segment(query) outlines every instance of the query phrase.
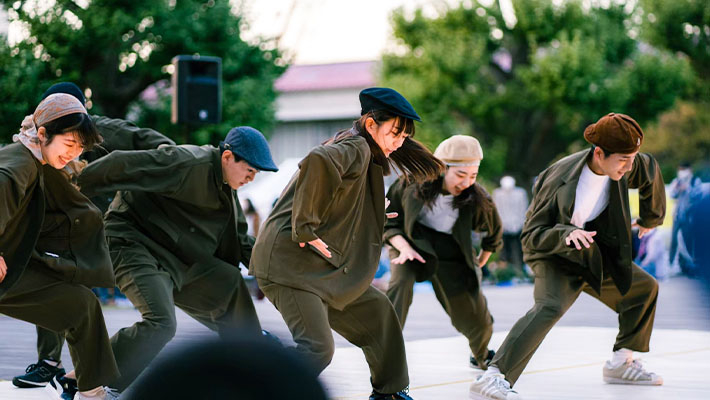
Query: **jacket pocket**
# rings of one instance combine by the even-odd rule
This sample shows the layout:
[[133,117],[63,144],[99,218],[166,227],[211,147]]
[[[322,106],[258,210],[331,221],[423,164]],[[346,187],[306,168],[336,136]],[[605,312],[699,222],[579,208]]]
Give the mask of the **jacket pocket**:
[[328,249],[331,253],[331,257],[329,258],[324,255],[318,250],[314,247],[312,245],[308,244],[309,249],[325,260],[337,269],[341,267],[344,262],[344,258],[342,252],[329,245]]

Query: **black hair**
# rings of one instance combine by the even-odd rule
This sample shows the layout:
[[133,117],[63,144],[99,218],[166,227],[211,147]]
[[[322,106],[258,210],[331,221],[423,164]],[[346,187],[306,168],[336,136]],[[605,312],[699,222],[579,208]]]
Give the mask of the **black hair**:
[[600,146],[594,145],[592,145],[592,150],[599,148],[601,149],[603,153],[605,158],[607,158],[612,155],[616,153],[615,152],[608,150]]
[[[471,206],[475,208],[481,208],[486,211],[493,207],[493,203],[487,191],[477,183],[475,183],[453,198],[453,209],[459,209],[467,206]],[[425,182],[421,184],[417,185],[415,193],[418,198],[423,201],[424,205],[430,208],[433,206],[436,199],[442,192],[444,176],[440,175],[437,179]]]
[[58,118],[48,122],[41,126],[45,128],[46,144],[50,144],[56,135],[72,132],[76,133],[84,150],[89,150],[103,141],[103,139],[99,133],[89,115],[84,113],[73,113]]
[[[323,144],[331,143],[348,136],[361,136],[365,138],[369,146],[374,162],[382,167],[384,175],[390,175],[392,164],[406,176],[407,180],[414,180],[420,183],[436,178],[444,169],[444,164],[434,156],[424,145],[413,139],[415,132],[414,120],[396,115],[388,111],[382,110],[374,110],[366,113],[353,122],[352,128],[340,131],[333,137]],[[392,152],[389,160],[380,147],[368,132],[365,125],[368,118],[372,118],[377,125],[395,119],[393,128],[396,137],[402,134],[408,134],[400,148]]]

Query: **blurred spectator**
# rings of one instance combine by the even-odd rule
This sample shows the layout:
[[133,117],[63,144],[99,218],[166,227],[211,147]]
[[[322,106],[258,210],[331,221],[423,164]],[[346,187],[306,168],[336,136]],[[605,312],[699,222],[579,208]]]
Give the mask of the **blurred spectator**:
[[523,266],[521,241],[520,236],[525,219],[525,215],[528,205],[528,198],[525,190],[515,185],[515,179],[510,176],[504,176],[500,181],[500,187],[494,190],[492,196],[502,220],[503,228],[503,249],[500,254],[500,266],[504,268],[507,262],[513,267],[520,270],[523,276],[527,275]]
[[247,234],[256,237],[258,233],[261,222],[260,215],[256,210],[253,204],[249,198],[244,198],[246,199],[241,200],[241,205],[247,220],[248,228]]
[[692,257],[694,246],[692,235],[688,235],[688,227],[690,220],[688,211],[691,206],[691,198],[695,190],[696,194],[700,189],[701,185],[701,180],[697,177],[695,177],[689,163],[684,162],[679,165],[676,178],[671,182],[669,192],[670,196],[676,200],[673,218],[673,225],[671,239],[671,245],[669,255],[669,262],[674,263],[677,255],[680,267],[683,272],[688,275],[693,275],[693,262]]
[[704,280],[710,290],[710,246],[706,245],[710,242],[710,230],[707,229],[710,225],[710,190],[699,190],[696,198],[691,204],[689,211],[691,218],[689,219],[688,234],[694,238],[695,242],[701,244],[695,248],[695,264],[697,272],[700,278]]
[[[653,229],[641,238],[637,254],[634,260],[637,264],[647,272],[656,278],[662,280],[668,277],[670,269],[666,252],[666,247],[667,231],[663,231],[659,229]],[[637,233],[634,235],[637,237]]]

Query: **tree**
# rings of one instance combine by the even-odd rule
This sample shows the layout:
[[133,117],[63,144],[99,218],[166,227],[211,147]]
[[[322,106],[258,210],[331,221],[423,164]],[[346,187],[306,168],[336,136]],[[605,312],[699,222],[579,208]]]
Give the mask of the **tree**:
[[710,91],[710,2],[703,0],[642,0],[642,37],[649,41],[654,46],[683,54],[688,57],[700,81],[692,94],[694,98],[707,101],[707,96]]
[[[49,68],[40,78],[43,88],[56,81],[73,81],[83,88],[91,88],[92,112],[112,117],[124,118],[131,107],[142,121],[152,121],[153,126],[180,141],[185,141],[178,129],[169,125],[165,114],[160,112],[169,106],[164,95],[150,108],[138,99],[145,89],[169,77],[171,58],[179,54],[197,54],[221,57],[223,65],[223,123],[202,128],[187,138],[191,141],[213,141],[225,135],[228,128],[237,125],[250,125],[267,132],[275,124],[273,104],[275,97],[273,82],[285,69],[285,63],[272,41],[261,40],[249,45],[239,37],[243,22],[227,0],[158,0],[154,1],[100,0],[85,1],[61,0],[49,2],[0,0],[8,9],[10,19],[23,23],[30,36],[14,48],[32,51]],[[17,124],[22,119],[20,114],[16,118]]]
[[675,169],[682,162],[691,162],[696,170],[700,168],[703,180],[707,182],[710,165],[710,102],[695,102],[681,101],[672,109],[662,114],[657,122],[646,129],[645,134],[644,150],[653,154],[659,160],[665,180],[669,182],[676,174]]
[[0,91],[3,101],[0,111],[0,124],[4,127],[0,139],[0,144],[11,142],[12,135],[19,131],[20,124],[25,115],[31,113],[36,106],[42,92],[45,88],[39,84],[52,74],[48,65],[38,59],[28,49],[14,48],[8,46],[4,36],[0,35]]
[[643,125],[674,104],[675,99],[685,92],[692,79],[692,72],[686,59],[640,44],[635,38],[639,30],[634,21],[635,10],[619,5],[584,7],[581,1],[568,1],[557,5],[549,0],[516,0],[513,4],[516,21],[505,20],[497,2],[487,6],[466,0],[456,7],[442,9],[436,17],[425,16],[421,8],[409,16],[401,9],[393,14],[392,21],[397,48],[383,57],[383,83],[399,88],[421,114],[424,121],[417,136],[432,146],[452,134],[473,134],[483,142],[485,159],[482,168],[483,175],[492,176],[510,173],[526,182],[562,154],[582,147],[584,128],[608,112],[619,112],[631,115]]

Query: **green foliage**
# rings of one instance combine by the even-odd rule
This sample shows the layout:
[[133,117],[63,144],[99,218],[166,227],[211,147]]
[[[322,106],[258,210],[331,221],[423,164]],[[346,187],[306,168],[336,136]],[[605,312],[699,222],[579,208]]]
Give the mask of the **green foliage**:
[[640,0],[644,10],[643,17],[643,37],[656,47],[663,48],[683,54],[688,57],[700,81],[694,92],[694,97],[703,100],[707,100],[707,96],[710,91],[710,3],[706,0]]
[[20,124],[25,115],[31,114],[36,106],[44,89],[38,84],[51,72],[46,64],[35,58],[31,51],[23,48],[14,49],[9,47],[4,37],[0,34],[0,91],[3,101],[0,111],[0,123],[4,127],[0,137],[0,143],[9,143],[13,134],[19,131]]
[[[165,132],[178,141],[214,142],[225,135],[230,126],[250,125],[267,133],[274,124],[274,98],[273,81],[285,70],[285,63],[272,42],[263,40],[253,44],[246,43],[239,37],[242,21],[227,0],[168,0],[142,1],[92,0],[85,9],[72,0],[59,0],[49,6],[43,2],[0,0],[8,8],[11,19],[24,22],[31,36],[16,47],[37,53],[44,64],[43,73],[36,76],[38,96],[45,88],[58,81],[73,81],[83,88],[91,88],[93,108],[91,112],[112,117],[124,118],[129,110],[138,117],[138,122]],[[223,64],[223,124],[192,128],[190,135],[184,135],[181,130],[169,124],[169,97],[160,95],[158,103],[147,105],[138,99],[144,90],[159,81],[169,79],[168,66],[174,56],[181,54],[196,54],[221,57]],[[17,125],[23,116],[18,114],[13,121],[2,120]],[[13,68],[17,55],[9,60],[8,68]]]
[[[710,91],[710,2],[703,0],[641,0],[644,11],[642,21],[642,37],[656,47],[666,49],[689,60],[697,78],[686,101],[678,102],[674,108],[662,114],[657,122],[647,129],[644,148],[653,153],[660,161],[665,180],[669,182],[675,176],[677,164],[684,161],[691,162],[694,168],[706,182],[710,179],[710,106],[708,95]],[[653,65],[648,65],[649,72]]]
[[392,22],[397,48],[383,57],[382,83],[397,88],[412,102],[424,121],[416,136],[432,148],[443,139],[454,134],[472,134],[482,141],[485,156],[480,173],[492,177],[511,172],[521,182],[527,182],[561,154],[584,145],[582,134],[585,127],[608,112],[622,112],[633,116],[643,126],[672,105],[676,99],[686,93],[694,77],[687,59],[639,43],[635,38],[638,32],[635,16],[639,11],[614,3],[606,8],[594,4],[586,9],[580,1],[571,0],[555,6],[550,0],[517,0],[513,2],[517,23],[506,22],[496,1],[489,8],[475,2],[463,2],[457,7],[448,8],[435,17],[429,17],[419,10],[408,16],[401,9],[393,14]]
[[[695,170],[707,169],[710,161],[710,102],[690,102],[684,101],[678,103],[674,108],[661,115],[657,123],[646,129],[644,144],[644,150],[652,153],[659,160],[665,181],[669,182],[676,176],[676,167],[683,161],[692,162]],[[703,171],[703,178],[707,181],[707,171]]]

